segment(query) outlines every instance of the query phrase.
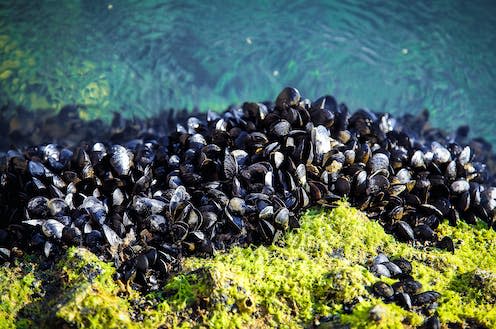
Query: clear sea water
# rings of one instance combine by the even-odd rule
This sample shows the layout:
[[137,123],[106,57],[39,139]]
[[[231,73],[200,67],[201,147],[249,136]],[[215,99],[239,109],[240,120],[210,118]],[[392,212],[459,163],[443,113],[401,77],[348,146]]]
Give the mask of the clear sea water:
[[0,103],[13,102],[32,108],[58,108],[67,103],[85,104],[87,108],[81,116],[109,118],[112,111],[120,111],[129,116],[145,116],[170,107],[178,107],[223,110],[228,104],[273,99],[286,84],[297,87],[304,96],[313,99],[325,94],[333,94],[352,109],[363,107],[397,114],[430,109],[432,124],[450,130],[461,124],[470,124],[473,135],[482,136],[496,144],[496,1],[361,1],[357,0],[339,1],[146,1],[130,0],[108,1],[19,1],[1,0],[0,5]]

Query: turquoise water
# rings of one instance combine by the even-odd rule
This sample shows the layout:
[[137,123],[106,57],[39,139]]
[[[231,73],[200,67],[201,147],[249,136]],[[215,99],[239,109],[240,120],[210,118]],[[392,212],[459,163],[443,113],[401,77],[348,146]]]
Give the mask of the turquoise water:
[[4,1],[0,5],[0,103],[11,101],[33,108],[48,107],[56,109],[67,103],[80,103],[88,106],[82,117],[109,117],[112,111],[122,111],[128,115],[145,116],[168,107],[180,107],[221,110],[231,103],[274,99],[283,86],[296,86],[304,96],[313,99],[329,92],[354,109],[362,107],[395,113],[417,112],[428,107],[434,125],[449,129],[461,124],[470,124],[474,135],[483,136],[496,143],[493,118],[496,114],[496,1],[296,1],[289,3],[281,1],[39,1]]

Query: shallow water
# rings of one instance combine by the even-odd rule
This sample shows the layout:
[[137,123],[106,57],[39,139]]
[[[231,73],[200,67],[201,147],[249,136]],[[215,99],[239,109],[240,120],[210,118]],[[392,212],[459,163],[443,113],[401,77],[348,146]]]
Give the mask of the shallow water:
[[395,113],[416,112],[428,107],[434,125],[450,129],[462,124],[470,124],[474,136],[483,136],[496,143],[493,118],[496,114],[496,96],[494,87],[496,80],[496,1],[388,1],[322,1],[318,3],[307,1],[295,1],[290,4],[280,1],[207,1],[120,1],[112,2],[90,1],[4,1],[0,5],[0,103],[11,101],[33,108],[46,107],[60,108],[63,104],[76,102],[87,105],[84,117],[109,117],[112,111],[119,110],[129,115],[146,115],[168,107],[191,107],[222,109],[232,103],[273,99],[283,86],[290,85],[298,87],[303,95],[312,99],[327,93],[334,95],[353,109],[363,107]]

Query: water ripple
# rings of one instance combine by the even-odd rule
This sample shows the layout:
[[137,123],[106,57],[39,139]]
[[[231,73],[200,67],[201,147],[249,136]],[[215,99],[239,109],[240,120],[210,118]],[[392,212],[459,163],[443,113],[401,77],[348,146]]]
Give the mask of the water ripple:
[[[431,110],[434,124],[451,129],[462,123],[470,123],[476,132],[496,141],[491,123],[496,111],[495,83],[496,3],[492,1],[377,1],[265,1],[150,1],[124,0],[110,4],[98,1],[60,2],[12,1],[0,3],[0,41],[7,37],[7,44],[0,48],[0,73],[10,69],[9,77],[0,81],[0,102],[10,99],[27,105],[40,104],[40,99],[56,105],[71,102],[85,102],[91,115],[104,116],[112,109],[119,109],[128,115],[147,115],[165,107],[211,107],[220,109],[233,102],[272,98],[284,85],[295,85],[311,99],[327,92],[334,94],[353,108],[364,107],[397,113],[416,112],[426,107]],[[8,68],[13,62],[21,62],[21,67]]]

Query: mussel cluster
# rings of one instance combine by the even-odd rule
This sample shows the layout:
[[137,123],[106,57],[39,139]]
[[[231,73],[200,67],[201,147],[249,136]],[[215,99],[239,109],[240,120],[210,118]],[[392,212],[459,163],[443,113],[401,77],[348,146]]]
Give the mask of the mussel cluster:
[[387,303],[393,302],[407,310],[415,310],[424,314],[428,317],[424,326],[427,328],[440,328],[439,319],[435,314],[438,306],[437,300],[442,296],[437,291],[427,291],[421,292],[423,285],[412,277],[412,266],[410,262],[404,258],[400,258],[390,261],[387,256],[381,253],[374,258],[369,270],[379,277],[384,277],[396,279],[397,281],[391,285],[383,281],[377,281],[371,286],[373,294],[380,298]]
[[345,104],[338,104],[332,96],[324,96],[313,102],[302,98],[296,89],[287,87],[278,96],[275,103],[245,103],[240,107],[231,107],[220,115],[210,111],[202,116],[192,116],[180,123],[166,136],[158,131],[161,122],[153,122],[153,127],[141,124],[134,135],[125,133],[125,129],[103,141],[93,140],[99,133],[93,129],[87,141],[71,147],[60,142],[22,148],[13,147],[0,155],[0,259],[7,260],[24,252],[41,251],[49,259],[56,258],[67,245],[82,245],[115,264],[122,280],[130,280],[146,288],[154,288],[171,273],[179,270],[181,257],[188,255],[208,255],[235,245],[273,243],[286,230],[299,227],[298,213],[313,205],[330,206],[342,197],[378,221],[401,241],[414,241],[453,250],[454,246],[449,237],[439,238],[435,228],[446,217],[453,226],[460,218],[473,224],[478,217],[494,228],[496,212],[496,188],[492,187],[494,177],[486,165],[494,159],[483,140],[476,140],[466,147],[459,140],[466,137],[466,129],[460,129],[455,137],[427,127],[427,116],[406,116],[396,119],[389,115],[361,109],[351,115]]

